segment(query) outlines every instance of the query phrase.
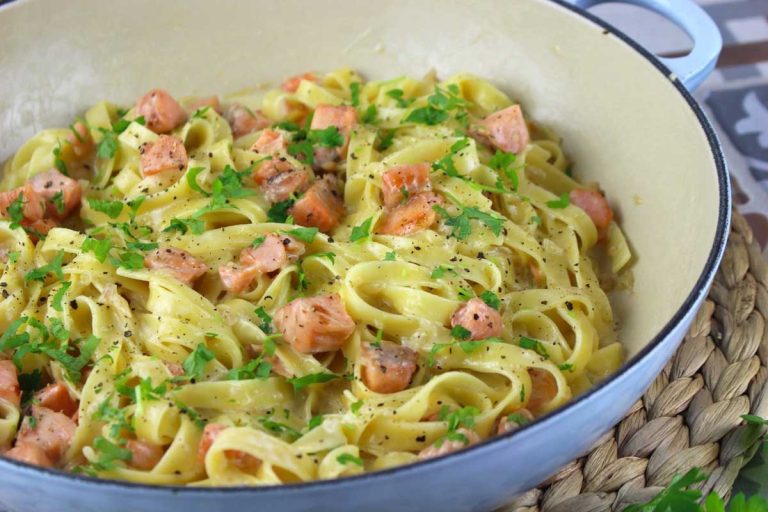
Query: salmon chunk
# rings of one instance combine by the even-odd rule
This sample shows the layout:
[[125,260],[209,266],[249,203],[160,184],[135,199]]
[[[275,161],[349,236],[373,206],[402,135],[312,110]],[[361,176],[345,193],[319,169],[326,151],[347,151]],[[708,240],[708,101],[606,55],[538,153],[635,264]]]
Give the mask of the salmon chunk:
[[45,199],[47,208],[47,215],[55,219],[63,219],[67,217],[80,206],[82,190],[80,185],[77,181],[66,176],[54,168],[45,172],[35,175],[29,182],[33,190],[40,196]]
[[530,391],[526,408],[534,414],[540,414],[546,410],[546,405],[554,399],[558,391],[557,383],[553,375],[548,371],[536,368],[532,368],[528,370],[532,383],[532,388]]
[[284,158],[273,158],[262,163],[254,173],[253,176],[255,183],[260,186],[265,198],[272,203],[286,200],[295,194],[303,192],[309,188],[311,180],[311,175],[308,169],[301,166],[295,166],[290,162]]
[[191,113],[195,112],[206,107],[208,107],[221,115],[222,110],[220,101],[218,97],[214,95],[212,96],[197,98],[189,103],[188,108]]
[[407,389],[413,375],[417,371],[418,353],[404,346],[388,341],[382,341],[379,346],[364,344],[360,360],[362,367],[361,374],[363,381],[368,388],[377,393],[393,393]]
[[266,128],[261,134],[251,147],[249,150],[268,155],[271,155],[287,150],[288,142],[283,132]]
[[14,202],[18,199],[19,195],[22,195],[22,214],[24,219],[31,222],[42,219],[44,215],[46,207],[44,198],[34,191],[33,187],[29,183],[25,185],[5,192],[0,192],[0,213],[3,217],[10,218],[8,210]]
[[298,201],[293,206],[290,211],[296,223],[305,226],[316,227],[321,231],[327,233],[336,227],[344,215],[344,206],[341,194],[336,185],[329,179],[316,181]]
[[233,136],[236,139],[243,136],[265,128],[269,126],[272,122],[260,111],[253,111],[239,104],[234,103],[226,110],[225,117],[229,121]]
[[387,171],[382,176],[382,190],[384,206],[388,208],[392,208],[400,204],[405,202],[412,196],[422,192],[429,191],[431,187],[429,176],[431,166],[427,163],[420,164],[404,164],[393,167]]
[[530,140],[528,129],[520,105],[514,105],[489,115],[477,123],[473,134],[483,142],[493,147],[506,152],[519,153],[524,150]]
[[441,197],[431,192],[424,192],[412,196],[403,204],[398,205],[387,213],[378,225],[377,232],[381,234],[402,236],[406,236],[431,227],[437,221],[437,212],[434,211],[433,206],[444,203]]
[[194,257],[186,251],[171,247],[157,249],[149,254],[145,258],[145,266],[150,269],[155,270],[159,270],[167,272],[175,278],[187,285],[191,286],[193,282],[208,271],[207,265]]
[[[205,428],[198,447],[197,462],[202,465],[205,463],[205,458],[210,448],[220,433],[229,427],[225,425],[213,423],[208,423]],[[225,454],[228,460],[234,465],[240,469],[245,471],[257,469],[261,462],[258,458],[244,452],[237,450],[226,450]]]
[[571,203],[585,211],[597,228],[599,241],[605,240],[608,229],[613,219],[614,215],[613,211],[604,196],[598,191],[576,188],[569,193]]
[[76,424],[71,418],[63,414],[38,405],[32,405],[31,412],[35,422],[30,422],[28,416],[23,422],[17,437],[17,444],[25,444],[29,443],[36,444],[43,450],[45,454],[54,464],[58,464],[68,448],[74,435]]
[[290,77],[284,81],[281,85],[281,89],[287,92],[294,93],[297,91],[301,81],[305,80],[315,82],[317,82],[317,78],[315,74],[311,72],[307,72],[300,75]]
[[455,439],[438,441],[438,444],[434,444],[427,447],[420,451],[418,458],[423,460],[448,454],[457,451],[470,445],[478,443],[480,440],[479,436],[474,431],[461,427],[456,430],[456,433],[463,435],[466,440]]
[[461,326],[469,331],[471,340],[479,340],[502,335],[502,321],[501,316],[498,311],[487,305],[481,298],[472,298],[459,308],[453,315],[451,319],[451,327]]
[[44,449],[39,444],[28,442],[26,443],[19,443],[4,454],[5,457],[29,464],[42,467],[54,467],[53,463],[47,455]]
[[343,302],[338,294],[317,296],[295,299],[278,310],[273,317],[275,325],[294,349],[301,353],[312,353],[333,351],[341,348],[355,329],[356,325],[345,309]]
[[86,124],[80,121],[76,121],[72,126],[70,131],[67,135],[65,139],[68,143],[72,156],[79,159],[83,159],[89,157],[93,152],[95,148],[95,143]]
[[47,386],[35,394],[36,403],[41,406],[57,412],[59,412],[71,417],[78,409],[78,402],[70,395],[69,391],[65,385],[61,383],[54,383]]
[[145,176],[151,176],[165,171],[176,170],[180,171],[186,167],[188,160],[187,153],[182,141],[176,137],[165,135],[161,135],[156,142],[143,144],[140,148],[142,174]]
[[3,399],[17,407],[20,406],[21,393],[16,366],[9,360],[2,360],[0,363],[0,399]]
[[313,130],[319,130],[326,129],[330,127],[336,127],[343,138],[343,144],[339,147],[319,147],[315,150],[314,159],[316,168],[322,170],[332,172],[336,170],[338,163],[346,157],[350,137],[352,130],[357,123],[357,111],[354,107],[348,106],[337,106],[322,104],[315,109],[310,128]]
[[131,458],[128,464],[133,468],[146,471],[153,469],[161,459],[164,454],[163,447],[151,442],[140,440],[127,440],[126,447],[131,453]]
[[515,411],[514,415],[518,416],[522,421],[513,420],[508,417],[511,415],[504,415],[498,420],[497,427],[497,434],[500,435],[517,429],[527,423],[533,421],[534,418],[531,412],[527,408],[522,408]]
[[139,99],[135,107],[136,116],[144,116],[146,127],[158,134],[169,132],[186,121],[187,115],[185,111],[181,106],[167,91],[160,89],[152,89]]
[[240,252],[239,264],[230,263],[219,267],[219,274],[225,289],[234,294],[238,294],[249,288],[253,280],[259,275],[274,272],[283,268],[290,262],[295,261],[305,250],[304,245],[290,236],[269,234],[258,247],[249,247]]

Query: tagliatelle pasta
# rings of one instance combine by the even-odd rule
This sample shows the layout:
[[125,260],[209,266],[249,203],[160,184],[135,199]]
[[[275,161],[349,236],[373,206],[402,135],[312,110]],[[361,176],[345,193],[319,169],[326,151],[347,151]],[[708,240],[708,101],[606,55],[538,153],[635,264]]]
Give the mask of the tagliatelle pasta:
[[513,429],[560,406],[618,367],[623,358],[611,308],[597,275],[621,273],[632,257],[608,204],[596,188],[575,182],[557,135],[523,116],[524,110],[486,80],[462,73],[440,83],[434,76],[365,82],[350,69],[321,75],[308,74],[286,81],[280,89],[239,94],[222,103],[215,97],[178,102],[165,91],[152,90],[128,110],[98,102],[68,129],[44,130],[24,144],[4,166],[0,198],[0,332],[0,446],[9,458],[103,477],[154,484],[263,485],[342,477],[441,455]]

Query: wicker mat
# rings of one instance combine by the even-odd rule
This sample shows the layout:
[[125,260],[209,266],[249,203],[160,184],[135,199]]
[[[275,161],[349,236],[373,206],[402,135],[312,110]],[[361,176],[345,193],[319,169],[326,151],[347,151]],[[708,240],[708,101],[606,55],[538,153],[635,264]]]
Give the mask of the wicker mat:
[[622,421],[602,437],[588,455],[567,465],[540,487],[520,495],[502,511],[583,512],[618,511],[630,504],[650,500],[677,474],[682,474],[695,467],[700,467],[710,477],[699,485],[706,495],[713,490],[724,497],[728,496],[739,471],[751,458],[760,444],[764,432],[752,425],[746,425],[740,416],[747,414],[768,417],[768,327],[768,266],[743,217],[735,211],[727,250],[709,295],[675,356]]

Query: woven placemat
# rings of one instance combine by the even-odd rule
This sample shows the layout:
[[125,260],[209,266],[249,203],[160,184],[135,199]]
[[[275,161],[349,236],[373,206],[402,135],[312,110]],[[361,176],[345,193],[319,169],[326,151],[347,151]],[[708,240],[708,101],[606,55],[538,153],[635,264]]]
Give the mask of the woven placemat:
[[600,439],[588,455],[567,465],[540,487],[526,492],[501,509],[505,512],[588,512],[619,511],[630,504],[650,500],[677,475],[699,466],[710,477],[698,486],[706,495],[713,490],[727,499],[740,469],[750,460],[761,443],[764,432],[745,424],[741,416],[748,413],[767,418],[768,412],[768,266],[744,218],[735,211],[726,253],[709,295],[675,356],[622,421]]

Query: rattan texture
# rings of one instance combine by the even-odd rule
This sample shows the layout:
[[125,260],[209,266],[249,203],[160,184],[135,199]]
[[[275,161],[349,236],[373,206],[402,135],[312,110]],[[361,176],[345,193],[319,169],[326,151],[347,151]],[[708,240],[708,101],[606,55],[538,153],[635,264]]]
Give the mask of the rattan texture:
[[728,498],[739,471],[753,456],[763,439],[765,429],[746,424],[741,416],[749,413],[768,418],[768,265],[744,218],[734,211],[732,227],[725,255],[707,299],[674,357],[621,422],[599,440],[589,454],[567,465],[541,486],[520,495],[500,510],[504,512],[587,512],[619,511],[631,504],[651,500],[677,474],[682,474],[694,467],[700,467],[710,477],[699,485],[705,495],[713,490]]

